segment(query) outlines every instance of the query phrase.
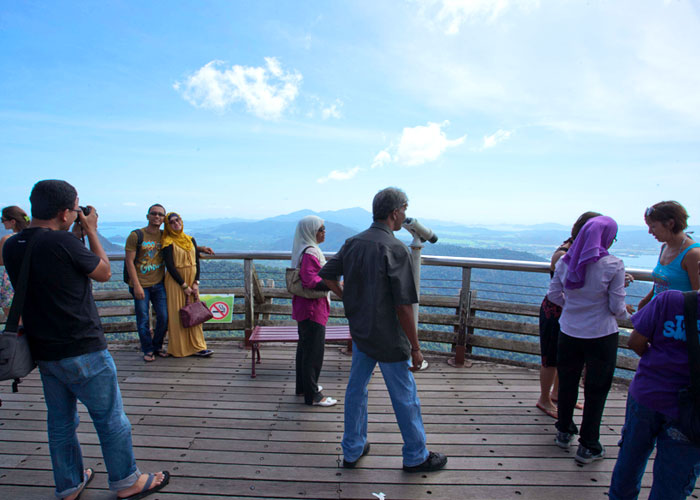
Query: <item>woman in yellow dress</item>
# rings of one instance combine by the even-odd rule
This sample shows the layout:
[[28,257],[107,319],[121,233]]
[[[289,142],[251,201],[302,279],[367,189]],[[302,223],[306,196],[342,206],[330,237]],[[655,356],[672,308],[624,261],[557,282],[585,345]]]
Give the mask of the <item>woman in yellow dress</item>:
[[168,354],[177,357],[183,357],[193,355],[207,357],[212,355],[213,351],[207,348],[201,324],[190,328],[184,328],[180,320],[179,311],[186,303],[187,298],[199,300],[199,279],[200,269],[199,254],[196,242],[192,237],[184,233],[182,219],[176,212],[169,212],[166,217],[162,243],[162,253],[167,272],[165,276],[165,285],[167,298],[168,320]]

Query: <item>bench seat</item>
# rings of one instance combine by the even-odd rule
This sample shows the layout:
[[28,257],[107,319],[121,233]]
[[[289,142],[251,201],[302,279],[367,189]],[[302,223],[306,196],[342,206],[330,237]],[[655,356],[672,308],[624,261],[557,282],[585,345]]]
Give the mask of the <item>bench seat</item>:
[[[261,363],[260,348],[260,343],[267,342],[298,342],[298,335],[297,326],[256,326],[253,330],[249,339],[252,350],[251,362],[251,378],[256,378],[256,369],[255,365]],[[326,325],[325,341],[347,341],[348,349],[350,353],[352,349],[352,341],[348,325]]]

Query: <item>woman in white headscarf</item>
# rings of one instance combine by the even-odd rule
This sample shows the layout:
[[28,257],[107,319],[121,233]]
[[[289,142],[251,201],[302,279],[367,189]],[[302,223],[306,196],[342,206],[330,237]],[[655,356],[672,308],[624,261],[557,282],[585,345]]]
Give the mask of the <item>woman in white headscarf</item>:
[[[327,293],[325,297],[312,299],[294,295],[292,301],[292,318],[297,321],[299,338],[296,356],[296,395],[304,395],[305,405],[334,406],[338,400],[324,396],[318,381],[323,362],[325,342],[325,327],[330,313],[330,302]],[[299,268],[302,287],[317,290],[329,290],[318,275],[326,260],[318,245],[325,240],[325,229],[323,220],[316,216],[306,216],[297,223],[292,252],[292,267]]]

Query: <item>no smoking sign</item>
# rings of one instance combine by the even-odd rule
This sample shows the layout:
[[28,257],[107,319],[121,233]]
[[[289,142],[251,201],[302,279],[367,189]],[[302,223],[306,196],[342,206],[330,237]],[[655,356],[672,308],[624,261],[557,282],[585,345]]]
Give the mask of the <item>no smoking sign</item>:
[[213,320],[221,320],[225,318],[229,313],[229,306],[225,302],[217,301],[212,304],[209,308],[213,316]]

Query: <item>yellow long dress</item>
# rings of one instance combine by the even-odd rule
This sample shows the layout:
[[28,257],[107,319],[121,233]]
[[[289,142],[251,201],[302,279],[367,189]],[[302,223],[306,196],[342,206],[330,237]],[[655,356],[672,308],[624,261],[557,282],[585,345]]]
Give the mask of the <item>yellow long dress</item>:
[[[207,348],[203,333],[202,324],[189,328],[184,328],[180,320],[179,311],[185,304],[186,296],[181,286],[170,275],[166,270],[165,277],[165,285],[167,297],[168,321],[168,353],[176,357],[183,357],[192,355]],[[196,270],[196,247],[187,252],[174,243],[173,248],[173,259],[177,270],[185,282],[191,286],[195,282]]]

